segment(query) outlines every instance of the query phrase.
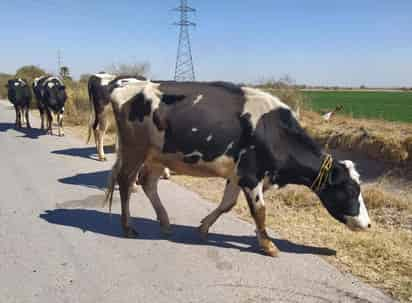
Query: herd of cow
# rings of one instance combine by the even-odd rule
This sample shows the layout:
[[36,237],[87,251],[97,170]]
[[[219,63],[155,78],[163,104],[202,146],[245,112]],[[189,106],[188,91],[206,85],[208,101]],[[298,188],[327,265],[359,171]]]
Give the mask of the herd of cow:
[[[312,189],[330,214],[337,220],[345,224],[352,230],[366,230],[371,224],[361,193],[359,175],[351,161],[338,161],[324,151],[305,131],[300,125],[291,109],[277,98],[258,89],[221,82],[195,82],[151,81],[138,77],[117,77],[102,72],[90,77],[88,87],[92,111],[89,138],[94,133],[99,160],[105,160],[103,139],[107,126],[107,116],[112,107],[117,125],[117,158],[113,167],[106,194],[106,201],[111,206],[115,185],[119,185],[121,204],[121,222],[125,237],[133,237],[138,234],[129,224],[130,211],[128,204],[136,179],[151,202],[161,226],[161,231],[167,234],[171,232],[169,217],[158,195],[158,182],[167,167],[179,174],[203,177],[220,177],[227,180],[222,201],[211,213],[202,220],[199,229],[203,237],[207,236],[209,229],[222,214],[232,209],[241,191],[245,196],[256,225],[256,234],[260,246],[267,255],[275,256],[279,252],[266,232],[265,219],[266,213],[263,192],[272,187],[282,187],[288,184],[304,185]],[[59,135],[63,135],[62,122],[66,96],[64,83],[56,77],[42,77],[34,80],[33,86],[44,127],[43,116],[46,112],[48,133],[52,133],[52,112],[56,113],[59,129]],[[8,81],[9,98],[16,108],[16,127],[22,127],[22,116],[26,118],[27,127],[30,127],[28,110],[31,97],[29,84],[20,78]]]

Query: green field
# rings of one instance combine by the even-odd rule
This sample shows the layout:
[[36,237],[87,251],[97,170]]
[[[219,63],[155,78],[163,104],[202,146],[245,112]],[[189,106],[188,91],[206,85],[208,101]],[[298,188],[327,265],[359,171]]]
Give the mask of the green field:
[[333,109],[338,105],[344,105],[344,113],[357,118],[375,118],[393,121],[407,122],[412,123],[412,92],[382,92],[378,91],[374,92],[367,91],[363,92],[359,91],[305,91],[304,93],[308,98],[309,106],[314,110],[319,112],[323,110]]

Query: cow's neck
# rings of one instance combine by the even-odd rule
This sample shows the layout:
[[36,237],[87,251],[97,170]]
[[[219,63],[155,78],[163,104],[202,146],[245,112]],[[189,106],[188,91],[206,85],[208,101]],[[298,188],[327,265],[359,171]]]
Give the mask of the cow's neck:
[[310,151],[304,152],[300,151],[297,153],[291,153],[289,156],[287,161],[285,161],[283,167],[279,171],[278,178],[281,186],[289,184],[303,185],[311,187],[314,181],[318,175],[324,156],[323,154],[318,154]]

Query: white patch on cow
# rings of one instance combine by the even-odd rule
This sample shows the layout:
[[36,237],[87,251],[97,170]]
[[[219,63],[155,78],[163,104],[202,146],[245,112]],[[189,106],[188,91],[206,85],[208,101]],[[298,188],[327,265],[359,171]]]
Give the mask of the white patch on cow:
[[213,139],[213,135],[211,133],[206,139],[207,142],[209,142]]
[[353,216],[355,217],[349,216],[345,216],[346,220],[346,224],[350,229],[355,231],[358,230],[367,229],[370,225],[370,219],[363,199],[362,194],[360,194],[358,200],[360,205],[359,212],[358,216]]
[[201,159],[203,156],[203,154],[202,153],[198,151],[194,151],[194,152],[187,154],[183,155],[186,157],[199,156]]
[[225,154],[229,152],[233,147],[234,146],[234,142],[231,142],[227,147],[224,153]]
[[243,110],[242,115],[246,114],[250,114],[251,118],[251,122],[254,129],[255,129],[258,122],[262,115],[278,108],[290,109],[287,105],[282,102],[276,97],[270,94],[258,89],[247,87],[242,87],[242,91],[244,92],[245,102]]
[[145,81],[140,80],[133,78],[124,78],[126,79],[121,79],[116,82],[117,85],[121,87],[124,87],[128,85],[134,84],[138,84],[142,82],[147,82]]
[[150,98],[153,103],[152,109],[157,108],[160,101],[160,92],[158,89],[159,84],[152,83],[148,81],[142,81],[133,79],[137,81],[131,81],[122,85],[117,87],[112,91],[111,96],[112,101],[114,102],[113,105],[119,108],[126,102],[136,95],[140,93],[144,93],[146,97]]
[[344,160],[346,161],[341,161],[341,163],[345,165],[347,168],[349,172],[350,177],[357,183],[360,184],[360,175],[357,170],[356,171],[355,165],[352,161],[348,160]]
[[196,128],[192,128],[192,132],[197,132],[199,130]]
[[[370,219],[361,193],[359,193],[358,201],[360,206],[358,215],[353,217],[351,216],[346,216],[347,223],[346,223],[349,228],[353,230],[365,229],[369,227],[370,223]],[[341,161],[347,168],[350,176],[356,183],[360,184],[360,175],[356,169],[353,162],[349,160]]]
[[47,85],[49,88],[52,88],[56,85],[52,82],[48,82]]
[[16,87],[20,86],[20,84],[17,80],[15,83],[14,81],[14,86]]
[[37,86],[39,81],[45,78],[47,78],[47,76],[39,76],[41,77],[36,77],[34,80],[34,86]]
[[198,97],[193,101],[194,106],[195,105],[200,102],[203,98],[203,95],[199,94],[201,95],[196,96]]
[[256,188],[254,190],[255,197],[255,201],[256,209],[259,209],[265,206],[264,200],[263,197],[263,182],[260,182]]
[[246,149],[242,149],[242,151],[241,149],[238,155],[238,159],[236,163],[236,166],[237,168],[240,162],[242,157],[247,151]]
[[101,84],[101,85],[105,86],[109,84],[110,82],[116,78],[116,76],[111,74],[105,73],[98,73],[93,75],[97,76],[96,77],[100,78]]
[[52,77],[48,77],[45,81],[46,84],[47,82],[55,80],[56,81],[61,85],[63,86],[64,85],[63,81],[59,78],[55,76],[50,76]]

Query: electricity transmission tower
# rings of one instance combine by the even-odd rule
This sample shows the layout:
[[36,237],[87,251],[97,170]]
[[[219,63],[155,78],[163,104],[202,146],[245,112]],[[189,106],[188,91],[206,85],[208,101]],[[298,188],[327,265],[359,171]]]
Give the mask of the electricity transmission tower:
[[60,73],[62,65],[62,54],[60,49],[58,49],[57,54],[57,75],[60,75]]
[[181,5],[173,10],[180,12],[180,21],[173,24],[179,26],[180,30],[178,46],[176,62],[174,79],[177,81],[195,81],[195,75],[192,56],[189,29],[189,27],[197,25],[189,20],[189,13],[195,12],[196,10],[188,5],[187,0],[181,0]]

